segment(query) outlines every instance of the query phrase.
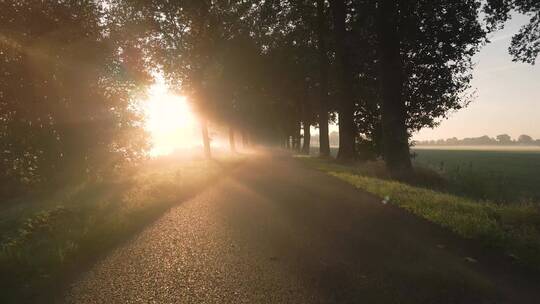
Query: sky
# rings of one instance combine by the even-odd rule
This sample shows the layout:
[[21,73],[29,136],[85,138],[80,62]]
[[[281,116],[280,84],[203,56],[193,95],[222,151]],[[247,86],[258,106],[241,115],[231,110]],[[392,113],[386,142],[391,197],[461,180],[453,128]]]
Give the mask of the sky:
[[508,53],[512,35],[518,31],[520,27],[528,21],[527,16],[515,16],[503,29],[490,36],[491,43],[485,46],[473,59],[476,64],[473,74],[472,86],[476,97],[468,107],[452,114],[437,127],[433,129],[425,129],[413,135],[414,140],[444,139],[454,137],[462,138],[486,135],[494,137],[499,134],[508,134],[515,138],[522,134],[527,134],[535,138],[540,138],[540,59],[537,59],[537,64],[533,66],[529,64],[512,62],[512,58]]

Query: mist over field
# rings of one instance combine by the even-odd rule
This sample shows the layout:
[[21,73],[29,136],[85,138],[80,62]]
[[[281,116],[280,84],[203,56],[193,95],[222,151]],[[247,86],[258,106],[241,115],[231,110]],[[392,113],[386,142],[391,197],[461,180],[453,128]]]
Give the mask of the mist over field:
[[540,146],[535,145],[525,146],[520,146],[510,145],[506,146],[502,145],[475,145],[455,145],[457,146],[447,145],[442,146],[440,145],[416,145],[412,147],[413,152],[415,150],[461,150],[484,151],[502,151],[517,152],[521,151],[526,152],[540,152]]

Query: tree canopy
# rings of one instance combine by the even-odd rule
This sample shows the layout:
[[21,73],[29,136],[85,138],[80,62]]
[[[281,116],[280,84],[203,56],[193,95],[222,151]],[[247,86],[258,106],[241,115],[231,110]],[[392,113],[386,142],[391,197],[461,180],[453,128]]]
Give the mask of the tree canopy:
[[495,30],[504,26],[504,22],[508,21],[515,12],[526,15],[530,18],[528,23],[522,26],[518,33],[513,36],[511,44],[509,48],[509,53],[513,56],[513,60],[527,63],[534,64],[540,52],[540,2],[533,0],[488,0],[485,7],[486,19],[491,30]]
[[144,69],[144,59],[136,44],[125,43],[106,27],[103,7],[93,1],[1,1],[0,6],[0,52],[1,58],[0,75],[0,126],[1,182],[4,192],[16,193],[15,189],[25,189],[34,185],[43,185],[99,176],[123,164],[134,162],[143,157],[146,148],[145,133],[140,129],[141,117],[137,112],[131,110],[132,98],[140,92],[140,85],[150,80]]
[[141,0],[30,1],[0,2],[0,75],[0,147],[3,184],[21,187],[69,180],[75,177],[96,178],[127,164],[133,164],[145,157],[148,146],[141,115],[133,103],[151,82],[152,73],[161,73],[171,87],[187,97],[202,118],[204,144],[210,157],[208,121],[228,128],[233,144],[235,132],[254,142],[294,147],[310,153],[310,127],[319,128],[320,155],[329,157],[329,121],[339,122],[339,158],[344,161],[381,156],[393,171],[410,171],[410,134],[423,128],[436,126],[450,112],[463,108],[471,101],[472,57],[487,41],[486,34],[500,27],[514,11],[531,15],[530,21],[513,39],[511,52],[516,60],[533,63],[538,53],[539,3],[531,0],[421,0],[417,1],[311,0],[187,0],[183,1]]

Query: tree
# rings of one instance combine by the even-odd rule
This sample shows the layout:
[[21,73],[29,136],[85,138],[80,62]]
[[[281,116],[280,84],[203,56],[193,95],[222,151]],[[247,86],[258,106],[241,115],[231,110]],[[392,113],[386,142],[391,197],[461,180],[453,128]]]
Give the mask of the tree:
[[221,52],[228,41],[237,37],[243,27],[242,14],[246,14],[251,5],[243,1],[229,1],[225,2],[204,0],[178,1],[174,2],[166,1],[149,1],[126,0],[117,2],[118,6],[127,8],[123,11],[132,19],[139,20],[144,24],[142,32],[147,53],[152,61],[160,68],[168,82],[172,87],[188,97],[201,118],[202,137],[206,158],[211,156],[210,140],[208,128],[208,120],[218,120],[223,101],[229,104],[230,100],[222,99],[219,93],[222,88],[223,58]]
[[340,146],[339,145],[339,138],[340,134],[338,132],[334,131],[331,131],[329,135],[330,141],[330,145],[334,147]]
[[505,22],[510,19],[513,9],[519,13],[528,15],[531,17],[528,24],[524,25],[517,34],[512,37],[512,41],[508,51],[513,57],[513,61],[519,61],[527,63],[534,64],[540,52],[540,2],[535,0],[488,0],[484,8],[486,15],[486,20],[492,31],[502,27]]
[[[312,1],[305,0],[303,1],[267,1],[257,7],[260,11],[255,39],[260,45],[265,57],[273,63],[275,79],[271,81],[272,87],[268,90],[280,93],[273,97],[283,107],[284,115],[288,118],[283,121],[283,138],[293,138],[293,145],[299,149],[300,135],[300,127],[304,129],[304,144],[301,148],[305,154],[309,152],[310,136],[310,127],[315,121],[315,110],[318,109],[319,119],[326,119],[326,123],[318,123],[323,130],[328,127],[328,106],[323,98],[314,103],[316,92],[321,96],[321,86],[328,96],[327,88],[328,78],[326,73],[319,71],[321,66],[318,35],[316,31],[317,15],[317,8]],[[321,108],[321,100],[325,105]]]
[[347,13],[347,8],[344,0],[329,0],[333,18],[333,34],[335,42],[335,50],[337,74],[337,93],[338,103],[340,143],[337,158],[342,161],[349,161],[355,158],[355,144],[356,132],[354,122],[354,109],[353,78],[351,67],[351,60],[348,52],[346,23]]
[[[123,0],[135,8],[132,18],[146,18],[153,32],[146,35],[150,57],[163,69],[170,83],[189,95],[203,116],[246,134],[263,134],[267,138],[279,138],[282,144],[292,138],[294,147],[300,148],[301,127],[305,134],[303,151],[309,151],[309,129],[317,119],[321,133],[321,155],[329,155],[329,144],[325,143],[328,121],[339,112],[340,142],[339,159],[348,160],[357,156],[357,145],[368,152],[382,154],[392,171],[410,171],[409,138],[411,133],[425,127],[433,127],[450,111],[465,107],[470,100],[466,94],[471,78],[472,58],[486,35],[477,19],[480,6],[480,0],[396,1],[356,1],[333,0],[328,3],[324,0],[278,1],[186,1],[182,2]],[[258,64],[249,64],[257,68],[245,68],[244,58],[257,58]]]
[[534,140],[531,136],[524,134],[523,134],[518,137],[518,143],[525,145],[529,145],[533,143],[534,141]]
[[412,169],[410,158],[408,138],[406,123],[406,108],[403,99],[403,66],[401,61],[400,48],[400,39],[398,31],[398,7],[396,2],[392,0],[381,0],[379,4],[378,29],[379,41],[379,53],[381,64],[381,83],[382,101],[381,110],[382,116],[383,148],[385,160],[388,167],[394,174],[405,174]]
[[328,114],[328,87],[329,85],[328,80],[329,58],[328,60],[327,34],[328,30],[327,11],[324,0],[317,0],[317,26],[316,30],[317,40],[317,47],[319,58],[319,93],[318,114],[319,136],[319,151],[321,157],[330,157],[330,148],[328,122],[329,121]]
[[496,138],[498,143],[501,144],[505,145],[506,144],[511,144],[512,142],[512,138],[507,134],[500,134],[502,135],[497,135]]
[[0,26],[3,30],[0,51],[2,58],[0,85],[0,125],[1,183],[14,195],[16,188],[29,190],[39,186],[55,189],[60,186],[106,175],[127,164],[133,164],[144,158],[147,146],[145,134],[141,126],[141,117],[133,108],[133,102],[140,90],[149,80],[141,51],[137,43],[127,43],[114,27],[109,27],[104,11],[93,1],[2,1],[0,5]]
[[[480,1],[466,1],[441,0],[437,1],[414,1],[380,2],[357,1],[351,20],[356,41],[355,64],[359,66],[355,71],[359,78],[358,125],[359,130],[370,140],[375,147],[382,145],[382,153],[391,171],[400,172],[409,170],[410,166],[408,143],[410,134],[423,128],[436,126],[450,111],[460,109],[468,104],[471,99],[467,93],[472,77],[472,57],[484,40],[486,34],[478,20]],[[378,90],[373,90],[375,83],[379,83]],[[385,106],[392,111],[385,113]],[[389,148],[393,145],[401,148]],[[389,121],[394,127],[388,126]]]

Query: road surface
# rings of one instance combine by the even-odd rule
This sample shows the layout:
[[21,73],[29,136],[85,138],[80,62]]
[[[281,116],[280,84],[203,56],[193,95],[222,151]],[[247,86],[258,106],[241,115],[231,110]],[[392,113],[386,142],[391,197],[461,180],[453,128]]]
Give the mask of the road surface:
[[282,154],[266,154],[254,157],[193,199],[179,204],[136,236],[112,252],[74,283],[66,297],[66,303],[476,303],[540,303],[538,282],[499,255],[477,248],[472,242],[459,239],[450,233],[393,206],[382,204],[380,200],[341,181],[309,168],[300,162]]

